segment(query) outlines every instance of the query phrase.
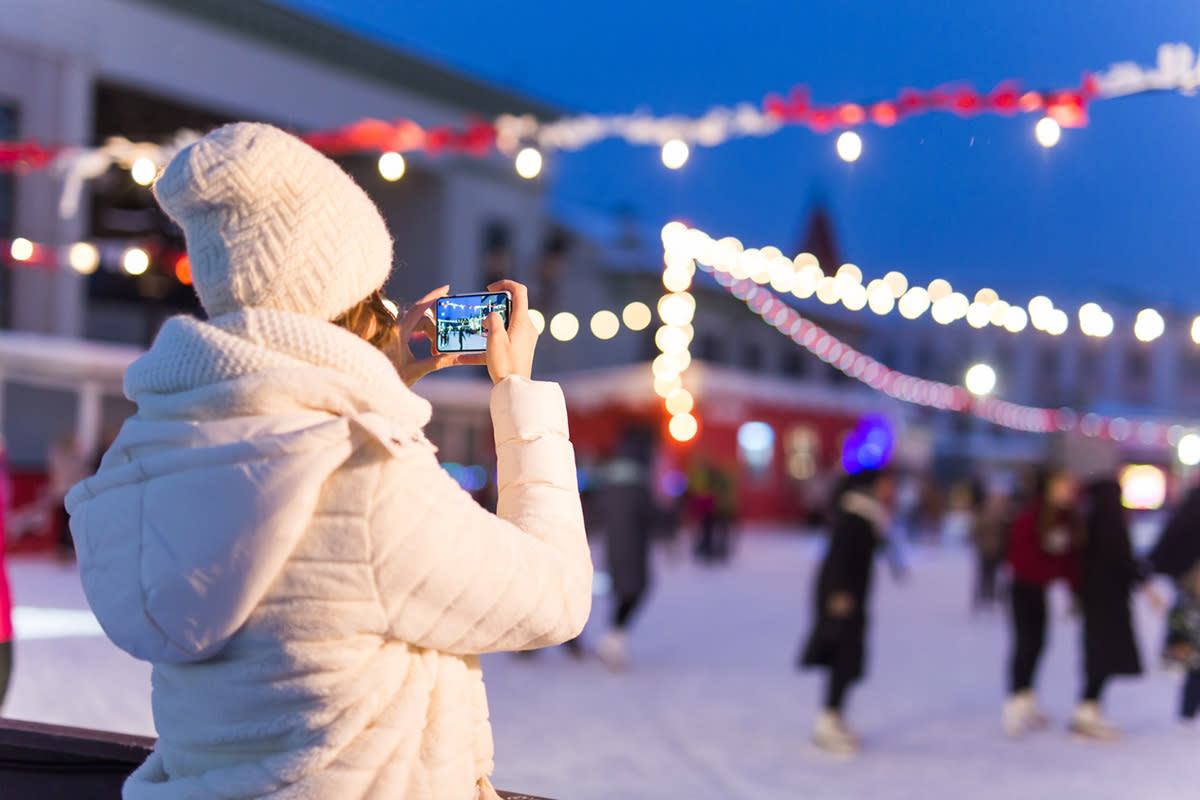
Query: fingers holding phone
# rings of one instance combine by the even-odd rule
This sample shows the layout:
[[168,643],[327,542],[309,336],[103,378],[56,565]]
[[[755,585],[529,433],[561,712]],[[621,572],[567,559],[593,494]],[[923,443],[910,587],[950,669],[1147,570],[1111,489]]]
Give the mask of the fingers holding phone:
[[488,285],[488,290],[494,292],[507,292],[511,298],[511,308],[507,329],[499,313],[490,313],[485,322],[488,333],[486,349],[488,370],[494,384],[513,374],[527,378],[531,376],[533,359],[538,333],[529,315],[528,292],[524,285],[509,279]]

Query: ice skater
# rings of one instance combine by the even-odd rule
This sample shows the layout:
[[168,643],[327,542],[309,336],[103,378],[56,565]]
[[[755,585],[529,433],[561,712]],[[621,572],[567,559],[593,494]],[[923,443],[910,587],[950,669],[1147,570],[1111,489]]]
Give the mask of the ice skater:
[[[446,798],[450,800],[494,800],[492,735],[479,653],[554,645],[578,635],[589,615],[592,576],[563,397],[558,385],[530,380],[536,338],[524,286],[507,280],[490,288],[513,296],[511,325],[491,315],[487,355],[436,354],[418,361],[408,347],[411,337],[434,327],[426,313],[448,287],[429,293],[398,320],[385,308],[379,291],[391,271],[393,243],[373,202],[336,164],[294,137],[268,125],[240,123],[218,129],[177,154],[154,187],[157,199],[185,233],[197,293],[209,319],[173,317],[125,376],[126,393],[139,404],[93,477],[74,487],[67,497],[86,596],[107,634],[125,651],[152,664],[155,750],[125,783],[126,797]],[[432,410],[408,385],[432,370],[467,362],[488,367],[500,489],[497,516],[485,511],[441,468],[423,431]]]
[[816,581],[814,600],[815,622],[800,655],[800,666],[825,669],[828,673],[822,711],[818,714],[812,740],[817,747],[839,755],[853,755],[859,748],[859,739],[847,727],[844,720],[845,699],[849,688],[863,677],[865,666],[865,643],[875,552],[887,541],[896,482],[890,472],[866,470],[846,478],[835,500],[834,517],[827,550]]
[[1052,583],[1065,579],[1077,593],[1079,581],[1079,552],[1083,535],[1083,527],[1076,510],[1076,487],[1074,479],[1068,473],[1044,471],[1036,475],[1032,502],[1014,521],[1009,542],[1008,561],[1012,575],[1010,594],[1013,647],[1009,672],[1009,695],[1003,707],[1002,724],[1007,736],[1017,738],[1032,730],[1048,727],[1049,719],[1037,704],[1034,689],[1036,673],[1045,644],[1047,625],[1047,590]]
[[1085,685],[1080,702],[1070,722],[1070,730],[1079,736],[1110,741],[1118,737],[1118,729],[1101,714],[1101,695],[1109,679],[1115,676],[1134,676],[1142,674],[1142,666],[1130,608],[1130,593],[1141,585],[1147,586],[1148,570],[1134,557],[1119,483],[1113,478],[1092,483],[1087,490],[1087,513],[1085,519],[1085,536],[1081,562],[1080,604],[1083,616],[1083,632]]
[[1184,677],[1179,708],[1180,720],[1186,724],[1194,723],[1200,710],[1200,564],[1197,564],[1180,578],[1177,584],[1177,598],[1168,616],[1165,656],[1168,663],[1176,665],[1184,671]]
[[608,569],[611,580],[613,600],[611,626],[597,645],[597,653],[609,668],[620,671],[628,666],[628,630],[643,602],[650,583],[650,547],[655,508],[649,482],[654,443],[653,433],[643,428],[631,428],[622,433],[613,457],[604,468],[599,500],[599,511],[604,531]]

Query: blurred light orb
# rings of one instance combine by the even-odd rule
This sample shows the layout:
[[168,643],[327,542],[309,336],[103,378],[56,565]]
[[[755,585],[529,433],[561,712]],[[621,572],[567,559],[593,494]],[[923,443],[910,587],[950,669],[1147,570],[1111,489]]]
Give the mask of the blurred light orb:
[[1197,316],[1193,321],[1191,328],[1191,336],[1194,343],[1200,344],[1200,316]]
[[619,331],[620,321],[616,314],[608,310],[597,311],[591,318],[590,323],[590,330],[596,338],[603,340],[608,340],[614,338]]
[[863,148],[863,143],[861,138],[855,131],[846,131],[840,134],[836,142],[836,150],[839,157],[844,161],[850,163],[855,161],[861,156]]
[[689,441],[694,438],[698,431],[698,423],[695,417],[689,413],[674,414],[670,420],[668,426],[669,433],[676,441],[683,442]]
[[1195,466],[1200,465],[1200,435],[1194,432],[1184,434],[1180,437],[1177,446],[1177,456],[1180,462],[1186,466]]
[[93,274],[98,269],[100,258],[98,250],[93,244],[85,242],[77,242],[71,246],[68,252],[68,262],[72,269],[83,275]]
[[541,153],[536,149],[532,147],[524,147],[517,155],[515,161],[515,167],[519,176],[526,179],[532,179],[536,177],[541,173],[543,166],[543,158]]
[[390,151],[380,155],[377,165],[381,177],[390,182],[398,181],[405,174],[406,168],[406,163],[402,154],[398,152]]
[[578,333],[580,325],[578,319],[573,313],[563,311],[556,314],[550,319],[549,329],[552,337],[557,340],[565,342],[573,339]]
[[661,154],[662,163],[669,169],[676,170],[685,165],[689,158],[690,154],[690,149],[687,143],[682,140],[677,138],[673,138],[664,143],[662,147]]
[[25,262],[32,258],[35,249],[33,243],[29,240],[22,237],[18,237],[12,241],[10,248],[10,254],[13,260],[21,262]]
[[530,308],[528,312],[531,321],[538,333],[541,334],[545,329],[545,319],[543,314],[539,310]]
[[153,183],[157,175],[157,166],[148,158],[142,157],[135,160],[131,166],[130,173],[134,182],[142,186],[148,186]]
[[1159,312],[1153,309],[1146,308],[1139,312],[1135,320],[1134,335],[1139,341],[1148,343],[1159,338],[1165,332],[1165,321]]
[[966,373],[964,383],[969,392],[977,396],[985,396],[989,394],[995,389],[997,378],[995,371],[991,366],[983,363],[977,363],[969,368]]
[[665,406],[668,412],[673,415],[686,414],[690,413],[693,409],[694,405],[694,399],[691,393],[684,389],[679,389],[669,394],[665,399]]
[[131,247],[124,252],[122,259],[122,268],[128,275],[137,276],[144,274],[147,270],[150,262],[149,256],[145,250],[137,247]]
[[649,326],[652,320],[652,313],[648,305],[639,301],[635,301],[626,305],[622,312],[622,320],[626,327],[634,331],[639,331],[643,330]]
[[1060,141],[1061,135],[1061,127],[1055,120],[1049,117],[1044,117],[1035,124],[1035,136],[1038,142],[1042,147],[1047,148],[1053,147]]
[[395,302],[388,298],[382,298],[382,303],[393,317],[399,317],[399,307]]

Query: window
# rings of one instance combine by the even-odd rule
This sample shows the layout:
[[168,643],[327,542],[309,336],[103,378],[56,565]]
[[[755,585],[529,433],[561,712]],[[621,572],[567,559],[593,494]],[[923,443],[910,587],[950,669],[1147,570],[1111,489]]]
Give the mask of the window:
[[785,442],[785,448],[786,468],[790,477],[796,480],[803,481],[814,477],[817,469],[820,446],[820,440],[815,430],[808,426],[795,426],[789,430]]
[[507,224],[499,221],[491,221],[485,227],[483,233],[482,271],[483,279],[481,285],[485,286],[512,276],[511,232]]
[[768,477],[774,454],[775,432],[770,424],[760,421],[750,421],[741,425],[737,432],[737,439],[739,462],[743,464],[752,480],[763,480]]
[[807,352],[793,347],[785,351],[782,361],[782,373],[790,377],[797,378],[803,378],[808,375],[810,362]]
[[758,371],[763,368],[763,349],[759,343],[746,343],[742,350],[742,366],[748,369]]
[[694,349],[695,355],[700,359],[712,363],[721,363],[723,356],[723,343],[719,337],[711,334],[706,334],[698,337],[697,343]]

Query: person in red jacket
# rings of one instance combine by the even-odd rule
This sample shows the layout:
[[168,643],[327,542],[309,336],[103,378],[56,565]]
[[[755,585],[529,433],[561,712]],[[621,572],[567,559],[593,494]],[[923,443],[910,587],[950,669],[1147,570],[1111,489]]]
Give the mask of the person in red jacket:
[[5,545],[6,537],[5,518],[8,506],[9,490],[7,467],[3,441],[0,439],[0,708],[2,708],[9,683],[12,666],[12,641],[13,637],[11,596],[5,564]]
[[1035,674],[1045,643],[1047,619],[1047,588],[1057,580],[1066,580],[1077,593],[1079,585],[1079,557],[1083,536],[1083,527],[1076,506],[1077,483],[1067,472],[1039,472],[1035,482],[1032,501],[1012,524],[1007,557],[1012,577],[1010,592],[1014,645],[1010,668],[1010,694],[1003,711],[1003,723],[1006,734],[1013,738],[1048,724],[1047,716],[1038,708],[1033,689]]

